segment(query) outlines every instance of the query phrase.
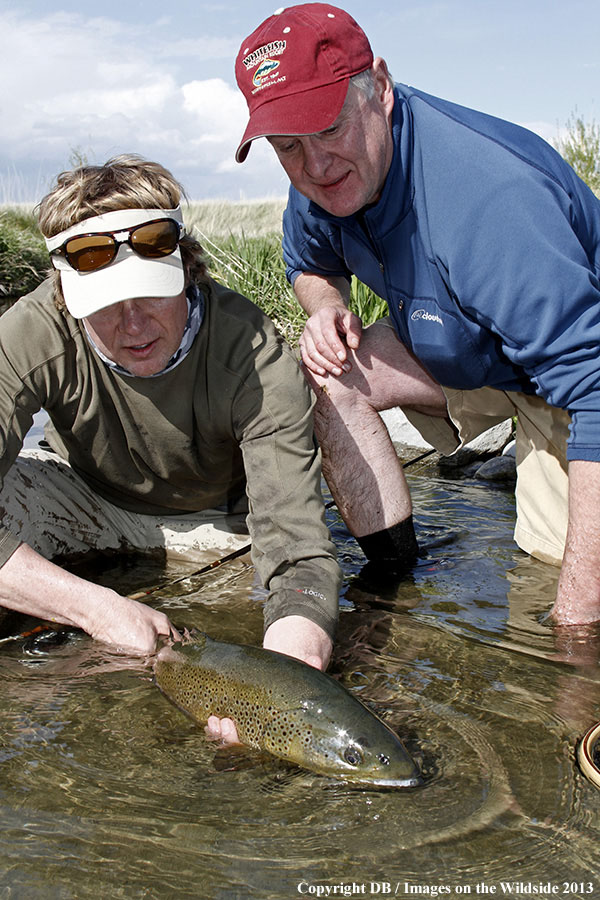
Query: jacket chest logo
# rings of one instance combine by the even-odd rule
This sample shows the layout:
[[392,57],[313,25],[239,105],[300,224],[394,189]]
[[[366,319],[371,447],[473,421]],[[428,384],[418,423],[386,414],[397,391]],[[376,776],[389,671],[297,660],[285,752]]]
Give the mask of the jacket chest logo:
[[411,315],[411,320],[416,321],[421,320],[429,322],[433,322],[442,326],[442,328],[444,324],[442,318],[438,315],[429,313],[424,309],[416,309]]

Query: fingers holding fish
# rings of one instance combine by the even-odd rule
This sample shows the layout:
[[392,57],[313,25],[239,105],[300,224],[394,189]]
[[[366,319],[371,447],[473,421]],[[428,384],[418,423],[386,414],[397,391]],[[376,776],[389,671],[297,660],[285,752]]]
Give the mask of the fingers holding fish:
[[181,639],[179,633],[165,614],[145,604],[120,595],[112,591],[107,593],[108,600],[102,607],[100,612],[95,611],[93,619],[83,625],[84,629],[95,639],[111,645],[128,654],[143,656],[154,653],[161,638]]
[[224,745],[241,744],[237,731],[236,725],[231,719],[226,717],[221,719],[213,715],[208,718],[205,728],[205,733],[210,740],[219,741]]

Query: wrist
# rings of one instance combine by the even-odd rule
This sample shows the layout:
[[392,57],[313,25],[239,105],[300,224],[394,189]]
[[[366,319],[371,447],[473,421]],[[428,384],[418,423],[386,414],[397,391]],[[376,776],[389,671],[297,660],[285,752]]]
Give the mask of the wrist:
[[292,615],[275,620],[269,627],[265,633],[262,647],[292,656],[324,671],[329,661],[332,650],[332,641],[322,627],[302,616]]

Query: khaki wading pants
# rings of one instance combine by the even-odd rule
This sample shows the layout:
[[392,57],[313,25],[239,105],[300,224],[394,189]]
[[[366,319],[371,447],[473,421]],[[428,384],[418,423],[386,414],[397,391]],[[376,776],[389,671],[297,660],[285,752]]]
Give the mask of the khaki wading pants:
[[450,421],[424,415],[405,408],[406,416],[428,442],[444,455],[449,455],[491,427],[517,415],[516,448],[517,481],[516,488],[517,521],[513,537],[520,548],[535,558],[556,565],[562,564],[568,520],[568,484],[566,447],[571,419],[566,411],[548,405],[542,398],[514,392],[504,392],[488,387],[467,391],[444,388]]
[[3,524],[45,558],[74,558],[91,551],[136,552],[169,556],[205,565],[249,544],[245,512],[233,514],[211,509],[196,513],[172,516],[156,516],[134,513],[120,508],[99,496],[55,453],[34,449],[22,451],[5,478],[0,497],[0,509]]

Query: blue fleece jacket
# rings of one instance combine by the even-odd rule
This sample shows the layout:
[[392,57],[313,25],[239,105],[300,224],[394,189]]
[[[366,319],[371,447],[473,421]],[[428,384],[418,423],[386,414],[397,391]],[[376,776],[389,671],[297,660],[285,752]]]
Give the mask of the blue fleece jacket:
[[393,122],[394,156],[379,203],[350,217],[335,218],[291,188],[284,220],[283,250],[291,283],[302,272],[359,278],[385,300],[398,335],[442,386],[468,389],[486,386],[538,394],[550,404],[570,411],[573,420],[567,458],[600,461],[600,202],[553,148],[529,130],[397,84]]

